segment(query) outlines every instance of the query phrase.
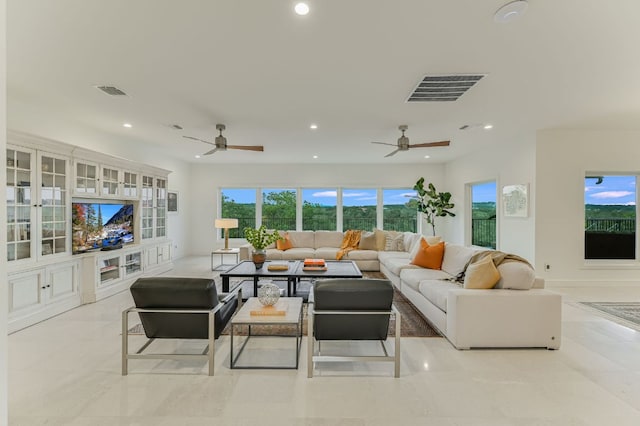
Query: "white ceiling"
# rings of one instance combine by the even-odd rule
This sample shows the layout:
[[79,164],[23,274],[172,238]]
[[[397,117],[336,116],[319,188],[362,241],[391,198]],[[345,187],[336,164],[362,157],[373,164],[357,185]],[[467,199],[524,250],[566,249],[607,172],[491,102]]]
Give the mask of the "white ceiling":
[[[508,24],[495,24],[493,14],[507,0],[308,0],[312,12],[304,18],[293,14],[294,0],[8,0],[8,127],[77,144],[78,130],[121,140],[162,145],[184,161],[218,163],[291,162],[302,163],[440,163],[482,149],[493,149],[533,138],[534,130],[550,128],[595,128],[640,129],[640,24],[640,3],[636,0],[530,0],[526,15]],[[488,75],[456,102],[406,103],[405,99],[426,74],[484,73]],[[206,144],[182,138],[183,134],[213,141],[218,122],[226,124],[229,145],[264,145],[266,152],[226,151],[197,160],[193,157],[210,149]],[[399,124],[408,124],[411,143],[452,140],[449,148],[419,148],[384,159],[392,147],[373,145],[369,141],[396,142]],[[92,86],[105,84],[117,86],[130,96],[124,98],[109,97]],[[493,123],[494,129],[458,130],[464,124]],[[124,121],[134,124],[132,130],[121,127]],[[312,122],[320,126],[315,132],[308,128]],[[170,128],[175,123],[185,128],[181,131]]]

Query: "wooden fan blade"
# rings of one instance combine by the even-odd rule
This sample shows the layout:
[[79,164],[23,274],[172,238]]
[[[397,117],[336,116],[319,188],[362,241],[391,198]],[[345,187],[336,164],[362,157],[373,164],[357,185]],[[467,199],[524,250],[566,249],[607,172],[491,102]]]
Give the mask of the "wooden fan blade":
[[450,145],[450,141],[441,141],[437,142],[434,142],[417,144],[413,144],[409,145],[409,148],[426,147],[428,147],[449,146]]
[[392,146],[397,146],[397,144],[386,143],[380,142],[372,142],[370,143],[377,144]]
[[213,143],[208,141],[193,137],[189,136],[182,136],[185,138],[189,139],[206,143],[212,145],[216,145]]
[[203,155],[207,156],[205,155],[210,155],[214,153],[220,149],[217,147],[213,149],[203,154]]
[[248,150],[253,151],[260,151],[260,152],[264,151],[264,147],[262,146],[251,146],[231,145],[227,145],[227,148],[230,149]]
[[386,157],[384,158],[389,157],[390,157],[396,154],[399,150],[400,149],[396,149],[396,150],[384,156]]

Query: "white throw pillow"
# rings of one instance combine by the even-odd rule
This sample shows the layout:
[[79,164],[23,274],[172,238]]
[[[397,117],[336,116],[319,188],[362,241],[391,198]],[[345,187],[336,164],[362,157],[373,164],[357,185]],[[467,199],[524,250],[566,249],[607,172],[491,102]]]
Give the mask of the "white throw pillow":
[[497,268],[500,273],[501,277],[500,279],[494,288],[524,290],[528,290],[532,288],[535,278],[535,271],[525,263],[517,261],[508,261],[500,264]]
[[426,241],[430,246],[435,245],[441,242],[442,240],[443,239],[439,236],[426,236],[425,239]]
[[474,249],[456,244],[446,243],[444,256],[442,264],[442,270],[455,277],[462,272],[473,254],[475,253]]
[[404,236],[402,233],[393,231],[388,231],[386,235],[385,244],[385,251],[404,251]]

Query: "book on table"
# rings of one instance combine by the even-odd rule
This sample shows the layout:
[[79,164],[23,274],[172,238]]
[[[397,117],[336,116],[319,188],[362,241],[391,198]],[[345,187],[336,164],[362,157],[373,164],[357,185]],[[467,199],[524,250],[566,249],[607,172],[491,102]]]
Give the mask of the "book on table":
[[324,266],[303,266],[303,271],[309,272],[320,271],[327,271],[328,269],[326,265]]
[[267,267],[268,271],[286,271],[289,269],[289,265],[287,261],[282,262],[276,261],[271,261]]
[[305,260],[304,258],[303,266],[306,267],[326,267],[326,264],[324,259],[312,258],[306,258]]

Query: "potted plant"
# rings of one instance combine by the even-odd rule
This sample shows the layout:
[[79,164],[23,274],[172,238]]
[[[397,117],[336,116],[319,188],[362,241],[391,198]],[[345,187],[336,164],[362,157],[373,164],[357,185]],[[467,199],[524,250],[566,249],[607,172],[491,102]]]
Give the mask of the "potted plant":
[[455,216],[455,214],[448,210],[454,208],[454,204],[450,202],[452,194],[448,192],[437,192],[433,184],[429,183],[427,189],[424,188],[424,179],[422,176],[412,188],[417,191],[418,197],[418,210],[424,214],[426,222],[432,226],[432,231],[434,236],[436,235],[435,228],[435,218],[438,217]]
[[261,225],[258,229],[249,227],[244,228],[244,234],[247,241],[249,243],[253,246],[252,259],[255,265],[256,269],[260,269],[263,265],[266,259],[266,253],[265,248],[278,240],[282,239],[278,231],[268,232],[265,225]]

